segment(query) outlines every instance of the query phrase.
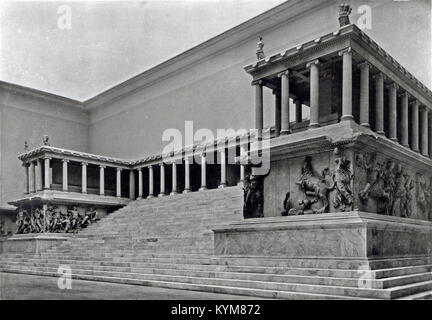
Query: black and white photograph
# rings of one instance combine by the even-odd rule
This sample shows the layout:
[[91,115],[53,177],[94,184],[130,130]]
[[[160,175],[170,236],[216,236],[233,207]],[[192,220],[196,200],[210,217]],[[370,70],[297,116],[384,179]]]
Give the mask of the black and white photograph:
[[[157,319],[263,319],[274,303],[309,300],[432,300],[432,0],[230,0],[32,1],[0,1],[0,300],[139,300],[154,308],[163,300]],[[279,304],[281,315],[289,309]]]

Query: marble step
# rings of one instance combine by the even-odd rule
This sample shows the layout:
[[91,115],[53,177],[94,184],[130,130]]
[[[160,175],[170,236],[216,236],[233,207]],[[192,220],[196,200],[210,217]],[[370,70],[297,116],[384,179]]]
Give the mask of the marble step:
[[[112,268],[119,271],[126,271],[144,269],[178,269],[192,271],[231,272],[258,273],[281,275],[318,276],[325,277],[348,278],[359,279],[359,274],[357,270],[341,269],[294,268],[292,267],[270,267],[260,266],[238,265],[212,264],[201,264],[179,263],[172,264],[156,262],[139,262],[129,263],[126,267],[118,266],[100,266],[101,262],[112,261],[122,262],[122,258],[117,259],[105,258],[100,260],[91,261],[73,260],[69,260],[69,264],[88,265],[92,265],[99,268],[106,269]],[[426,265],[424,266],[395,268],[387,270],[379,270],[373,271],[377,280],[386,278],[390,279],[402,276],[428,273],[432,269],[432,265]],[[6,263],[54,263],[58,264],[65,259],[59,259],[54,256],[51,256],[41,261],[41,257],[36,257],[32,259],[21,259],[21,257],[8,257],[2,260]],[[168,256],[159,253],[153,256]]]
[[[139,280],[144,282],[151,281],[161,281],[176,282],[188,284],[215,286],[224,286],[248,288],[261,290],[284,291],[299,292],[311,294],[332,295],[350,297],[384,299],[390,299],[399,297],[432,289],[432,281],[416,283],[389,289],[370,289],[354,287],[345,287],[325,285],[273,282],[250,280],[229,279],[207,278],[184,276],[152,275],[147,274],[143,275],[136,274],[131,278],[125,273],[117,273],[101,272],[108,275],[102,275],[98,272],[84,271],[80,273],[75,269],[74,275],[82,274],[105,278],[107,277]],[[31,268],[24,266],[17,266],[13,269],[3,268],[4,271],[17,270],[32,270],[39,273],[50,272],[57,273],[57,267],[50,271],[42,270],[38,270],[41,268]]]
[[[358,283],[357,279],[336,278],[312,276],[299,276],[277,275],[266,274],[246,273],[220,272],[213,272],[167,269],[131,269],[130,271],[122,270],[113,270],[83,265],[70,265],[73,273],[98,275],[119,277],[123,277],[139,279],[162,280],[176,277],[180,279],[184,277],[221,279],[230,280],[264,281],[267,282],[276,282],[296,284],[306,284],[351,287],[356,287]],[[28,269],[35,268],[42,271],[52,271],[57,270],[58,264],[17,264],[9,263],[3,266],[6,268],[19,268]],[[372,283],[379,289],[380,283],[376,282]]]
[[[76,279],[95,281],[109,282],[156,287],[209,292],[237,295],[242,295],[265,298],[276,299],[288,299],[292,300],[297,299],[311,300],[312,299],[325,300],[334,299],[343,300],[352,299],[351,297],[306,293],[269,290],[258,289],[226,286],[220,286],[200,284],[183,283],[179,282],[159,281],[142,280],[123,278],[96,276],[73,274],[71,278]],[[40,272],[32,270],[26,270],[10,269],[4,271],[6,272],[32,274],[36,275],[56,277],[59,275],[55,272]]]
[[402,297],[397,300],[432,300],[432,290],[430,291],[428,291],[415,294]]
[[[88,270],[104,272],[123,273],[131,277],[135,274],[155,274],[162,275],[183,276],[204,277],[246,280],[268,281],[273,282],[286,282],[306,284],[310,284],[354,287],[358,286],[358,277],[350,278],[333,277],[312,275],[297,275],[275,274],[216,271],[185,270],[173,269],[131,268],[124,268],[106,267],[95,265],[89,265],[73,264],[71,266],[74,271],[79,270]],[[431,273],[427,273],[417,274],[395,277],[387,279],[377,279],[371,281],[372,287],[376,289],[384,289],[396,286],[432,280]],[[20,265],[21,266],[45,268],[57,268],[59,264],[51,263],[34,262],[30,263],[10,262],[3,265],[7,267]]]

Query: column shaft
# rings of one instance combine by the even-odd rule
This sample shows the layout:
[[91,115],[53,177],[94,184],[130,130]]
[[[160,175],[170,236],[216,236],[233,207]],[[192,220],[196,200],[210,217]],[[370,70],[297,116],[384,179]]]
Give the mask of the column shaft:
[[360,65],[360,71],[360,124],[365,127],[370,127],[369,118],[369,78],[370,64],[366,62]]
[[206,155],[204,152],[203,155],[201,157],[201,186],[200,191],[203,191],[207,189],[206,176]]
[[429,146],[428,137],[429,137],[428,130],[428,111],[426,107],[424,107],[421,112],[421,122],[422,120],[421,133],[422,140],[421,149],[421,154],[427,157],[429,157],[429,149],[428,151]]
[[138,168],[138,199],[142,199],[143,197],[143,181],[142,168]]
[[172,190],[171,195],[174,195],[178,193],[177,186],[177,166],[175,162],[173,162],[172,165]]
[[310,123],[309,128],[315,128],[319,127],[319,68],[319,64],[318,60],[315,61],[308,64],[310,68]]
[[411,149],[416,152],[419,152],[419,104],[417,100],[415,100],[412,105],[411,108],[411,117],[412,121],[411,132]]
[[393,83],[389,87],[389,138],[394,141],[398,142],[397,135],[397,85]]
[[409,147],[409,126],[408,105],[408,92],[407,94],[406,92],[402,94],[401,99],[401,144],[406,147]]
[[28,169],[29,169],[29,191],[30,193],[34,193],[36,191],[35,188],[35,166],[34,162],[31,162]]
[[154,179],[153,166],[149,166],[148,168],[149,172],[149,193],[148,198],[152,198],[154,195]]
[[353,120],[352,107],[352,55],[351,48],[343,51],[341,54],[343,58],[343,81],[342,85],[343,89],[342,98],[342,116],[341,120],[344,121],[349,120]]
[[189,157],[185,156],[184,164],[185,180],[185,188],[183,192],[183,193],[187,193],[191,191],[190,182],[190,162]]
[[428,127],[428,136],[429,134],[428,141],[429,145],[428,150],[429,148],[429,155],[431,159],[432,157],[432,113],[430,112],[429,111],[430,118],[429,116]]
[[23,164],[25,174],[24,187],[24,194],[29,194],[30,190],[29,175],[29,165],[27,164]]
[[45,158],[44,161],[44,189],[50,189],[51,181],[51,177],[50,162],[50,158]]
[[[245,166],[242,164],[240,164],[240,183],[243,183],[245,178]],[[246,153],[245,147],[243,146],[244,145],[240,146],[240,156],[244,156]]]
[[82,163],[82,193],[87,193],[87,163]]
[[159,197],[165,196],[166,195],[165,192],[165,167],[163,163],[161,163],[160,166],[160,192]]
[[129,198],[132,200],[136,199],[135,188],[135,175],[134,170],[130,170],[129,175]]
[[43,189],[43,180],[42,171],[43,173],[42,166],[42,161],[39,159],[37,159],[36,176],[36,190],[38,191]]
[[256,89],[256,104],[255,117],[256,115],[255,122],[255,128],[258,129],[259,136],[261,137],[261,135],[263,127],[263,90],[262,83],[261,81],[255,85]]
[[223,188],[226,187],[226,153],[224,148],[220,153],[221,165],[221,182],[219,188]]
[[99,172],[99,194],[103,196],[104,194],[105,196],[105,178],[104,180],[105,175],[104,172],[105,166],[100,166],[99,169],[100,169]]
[[290,95],[289,76],[289,72],[287,71],[281,74],[281,134],[289,134],[290,132],[290,110],[289,99]]
[[62,162],[62,190],[66,192],[68,191],[68,163],[69,161],[65,159],[63,159]]
[[121,197],[121,173],[122,169],[120,168],[116,168],[116,195],[117,197]]

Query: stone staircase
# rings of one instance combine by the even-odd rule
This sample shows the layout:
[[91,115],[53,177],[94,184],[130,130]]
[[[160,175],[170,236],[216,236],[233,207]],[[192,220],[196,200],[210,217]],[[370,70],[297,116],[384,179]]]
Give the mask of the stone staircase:
[[115,212],[66,241],[37,255],[13,254],[2,254],[0,264],[0,271],[5,272],[55,276],[60,265],[70,266],[75,279],[110,282],[251,296],[263,298],[295,299],[429,299],[432,294],[432,265],[430,260],[420,257],[375,260],[369,264],[373,270],[374,279],[368,288],[359,288],[358,282],[359,278],[358,268],[365,264],[365,260],[345,259],[295,259],[268,257],[230,256],[217,257],[213,255],[213,237],[211,226],[242,220],[242,191],[239,186],[221,189],[136,201]]

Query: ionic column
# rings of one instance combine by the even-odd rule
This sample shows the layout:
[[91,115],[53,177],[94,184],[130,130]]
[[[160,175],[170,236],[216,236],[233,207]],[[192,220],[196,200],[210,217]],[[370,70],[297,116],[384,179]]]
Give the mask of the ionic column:
[[28,167],[29,173],[29,191],[30,193],[34,193],[35,191],[35,166],[33,160]]
[[289,78],[289,71],[286,71],[280,74],[281,80],[281,135],[285,135],[290,133],[290,110],[289,99],[290,95]]
[[142,168],[139,168],[137,169],[138,173],[138,199],[142,199],[143,197],[143,181]]
[[118,168],[117,166],[116,171],[116,196],[120,198],[121,196],[121,174],[122,168]]
[[198,190],[201,191],[207,190],[206,175],[206,155],[204,152],[201,157],[201,188]]
[[134,170],[131,169],[129,172],[129,197],[132,201],[133,200],[136,198],[135,191],[135,177]]
[[44,189],[50,189],[51,176],[50,163],[50,157],[49,159],[48,157],[44,159]]
[[24,187],[24,194],[29,194],[30,192],[29,174],[29,164],[25,163],[23,165],[25,174]]
[[370,65],[367,61],[359,64],[360,70],[360,124],[365,127],[370,128],[369,117],[369,77]]
[[308,63],[306,68],[310,68],[310,121],[309,128],[316,128],[320,126],[319,123],[319,60],[315,60]]
[[408,109],[408,94],[409,93],[405,92],[401,95],[401,144],[406,147],[409,147],[409,120]]
[[157,196],[161,197],[165,196],[165,167],[163,163],[160,163],[160,194]]
[[341,121],[346,121],[353,120],[352,107],[352,51],[350,47],[338,53],[343,59],[342,92],[342,114]]
[[281,95],[279,90],[273,90],[273,94],[275,95],[275,135],[276,137],[280,136],[281,130]]
[[177,186],[177,167],[175,162],[173,162],[172,165],[172,193],[171,191],[170,195],[174,195],[178,193]]
[[99,186],[99,194],[103,196],[105,195],[105,188],[104,172],[105,166],[100,165],[99,168],[99,179],[100,177]]
[[82,193],[87,193],[87,167],[88,163],[84,162],[82,164],[81,162],[82,168]]
[[[240,183],[243,183],[245,179],[245,167],[242,163],[240,166]],[[244,145],[241,145],[240,148],[240,156],[244,156],[246,153],[246,151]]]
[[255,85],[256,91],[256,105],[255,114],[256,118],[255,119],[255,127],[258,131],[259,138],[261,135],[263,127],[263,90],[262,81],[258,81]]
[[299,99],[295,99],[294,104],[295,102],[296,110],[295,116],[296,120],[296,123],[298,123],[302,122],[302,101]]
[[411,106],[411,117],[412,121],[411,132],[411,149],[416,152],[419,152],[419,104],[417,100],[414,100]]
[[66,192],[68,191],[68,164],[69,160],[65,159],[63,159],[62,162],[62,190]]
[[37,159],[36,174],[36,191],[42,190],[43,188],[43,180],[42,171],[43,173],[42,167],[42,163],[40,159]]
[[421,122],[422,120],[421,133],[422,140],[421,147],[421,154],[424,156],[429,157],[429,152],[428,147],[429,149],[428,136],[429,138],[428,129],[428,110],[426,106],[424,106],[421,111]]
[[392,83],[389,87],[389,138],[394,141],[398,142],[397,135],[397,92],[398,86],[394,83]]
[[147,198],[153,198],[154,196],[154,179],[153,166],[149,166],[148,168],[149,172],[149,194]]
[[226,187],[226,154],[225,149],[224,149],[220,151],[221,165],[221,182],[219,186],[219,188],[222,188]]
[[381,135],[385,135],[384,126],[384,75],[380,72],[374,76],[375,82],[375,95],[376,93],[375,100],[375,132]]
[[185,182],[185,188],[183,192],[184,193],[188,193],[191,191],[190,182],[190,161],[188,156],[185,156],[184,162]]

